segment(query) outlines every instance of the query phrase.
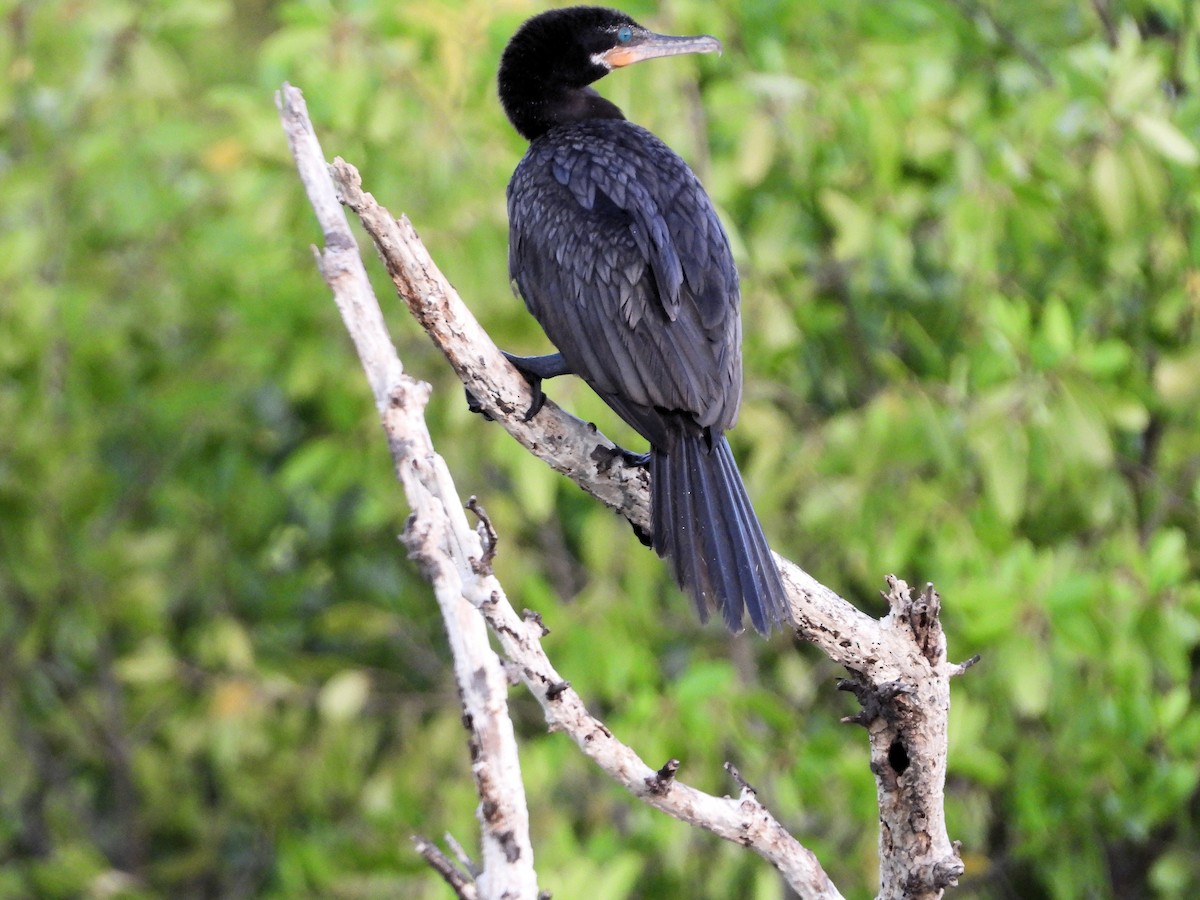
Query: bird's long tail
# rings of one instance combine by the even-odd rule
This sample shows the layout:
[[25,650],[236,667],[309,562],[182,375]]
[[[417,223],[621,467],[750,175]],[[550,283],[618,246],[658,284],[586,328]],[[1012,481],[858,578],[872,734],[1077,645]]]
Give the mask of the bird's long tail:
[[727,440],[722,435],[710,443],[704,434],[693,433],[680,436],[669,450],[651,449],[653,549],[671,562],[677,583],[692,597],[702,621],[707,621],[709,603],[718,608],[729,630],[740,631],[745,607],[755,628],[762,634],[790,619],[785,593],[767,542],[748,497]]

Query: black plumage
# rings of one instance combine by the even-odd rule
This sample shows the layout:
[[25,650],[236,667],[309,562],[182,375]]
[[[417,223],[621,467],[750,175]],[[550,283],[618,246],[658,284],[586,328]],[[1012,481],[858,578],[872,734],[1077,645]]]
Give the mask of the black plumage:
[[703,187],[684,161],[650,132],[625,120],[620,110],[588,86],[614,67],[657,56],[721,49],[711,37],[677,38],[652,34],[619,11],[578,6],[544,13],[527,21],[506,47],[499,74],[499,97],[514,127],[532,143],[509,183],[510,271],[517,290],[562,356],[516,360],[533,378],[570,371],[582,377],[618,414],[650,442],[653,548],[671,561],[676,581],[691,595],[703,621],[713,603],[731,630],[741,630],[744,606],[760,633],[789,619],[784,591],[724,434],[736,421],[742,388],[738,278],[726,234]]

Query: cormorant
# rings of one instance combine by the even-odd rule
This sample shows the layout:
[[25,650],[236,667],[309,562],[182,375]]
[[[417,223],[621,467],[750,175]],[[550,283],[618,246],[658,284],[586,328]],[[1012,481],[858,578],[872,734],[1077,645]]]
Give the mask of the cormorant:
[[743,389],[738,277],[726,234],[703,187],[685,162],[652,133],[626,120],[620,109],[588,86],[616,68],[646,59],[683,53],[720,52],[721,44],[711,36],[679,37],[654,34],[620,11],[594,7],[572,7],[545,12],[526,21],[507,44],[499,70],[499,98],[512,125],[531,143],[507,187],[510,228],[509,267],[514,286],[559,352],[546,357],[510,358],[529,378],[538,398],[528,415],[533,416],[541,405],[540,379],[575,373],[651,444],[652,549],[670,560],[676,581],[692,598],[704,622],[713,603],[731,631],[741,631],[744,606],[755,628],[763,633],[790,619],[783,586],[724,434],[735,422]]

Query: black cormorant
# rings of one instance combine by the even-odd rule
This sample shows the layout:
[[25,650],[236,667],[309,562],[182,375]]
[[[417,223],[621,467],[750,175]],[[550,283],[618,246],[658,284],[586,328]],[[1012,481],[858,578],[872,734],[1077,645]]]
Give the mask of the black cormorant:
[[738,278],[727,237],[706,192],[684,161],[649,131],[627,121],[619,108],[588,86],[616,68],[654,57],[721,50],[716,38],[657,36],[620,11],[593,7],[572,7],[545,12],[526,21],[506,46],[499,69],[499,96],[509,120],[530,143],[507,188],[510,229],[509,267],[514,286],[560,353],[545,357],[511,358],[528,375],[541,402],[539,379],[573,372],[651,444],[652,547],[671,561],[676,580],[692,597],[703,621],[714,603],[730,630],[741,630],[744,606],[755,628],[764,633],[790,619],[784,590],[724,434],[735,422],[743,389]]

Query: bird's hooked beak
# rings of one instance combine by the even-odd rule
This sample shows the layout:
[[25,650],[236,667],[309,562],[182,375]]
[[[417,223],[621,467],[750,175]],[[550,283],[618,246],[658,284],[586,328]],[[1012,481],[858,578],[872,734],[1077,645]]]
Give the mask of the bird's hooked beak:
[[620,45],[597,55],[597,59],[609,68],[618,68],[649,59],[674,55],[694,53],[722,53],[722,43],[710,35],[690,36],[676,36],[642,32],[636,36],[631,43]]

